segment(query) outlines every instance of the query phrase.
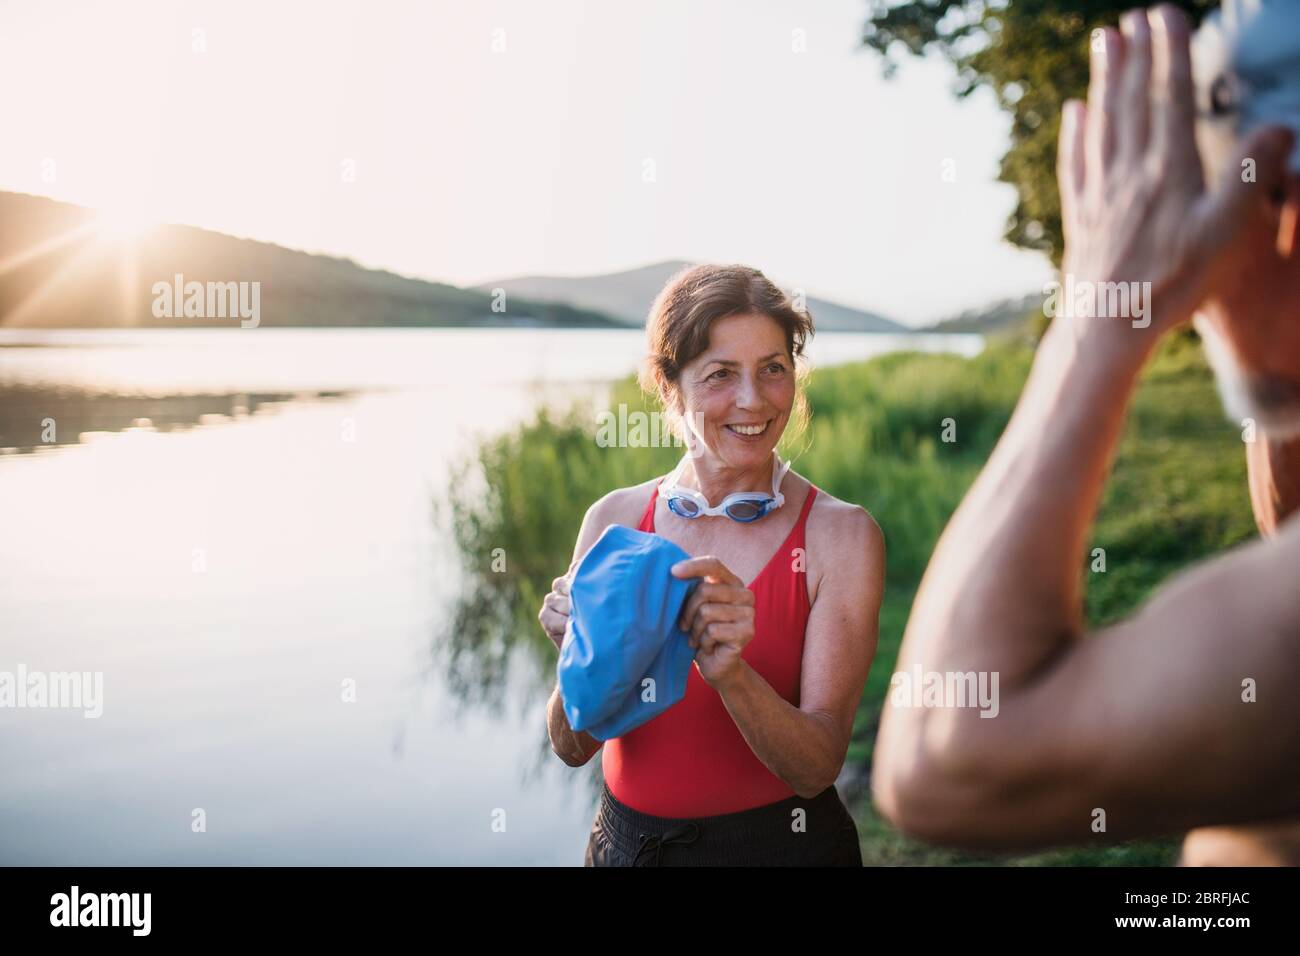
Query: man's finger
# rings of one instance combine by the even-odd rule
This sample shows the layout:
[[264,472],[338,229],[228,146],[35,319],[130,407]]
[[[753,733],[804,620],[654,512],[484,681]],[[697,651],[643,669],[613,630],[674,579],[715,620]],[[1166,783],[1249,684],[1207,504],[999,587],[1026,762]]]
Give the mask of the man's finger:
[[1067,239],[1073,234],[1072,226],[1076,210],[1085,185],[1084,140],[1084,126],[1086,122],[1086,107],[1080,100],[1072,99],[1064,104],[1061,118],[1058,148],[1057,172],[1061,201],[1062,218]]
[[1152,94],[1155,104],[1153,137],[1158,153],[1183,165],[1194,165],[1199,169],[1199,157],[1195,141],[1195,107],[1189,48],[1190,27],[1182,11],[1166,3],[1152,11],[1151,17],[1154,27],[1152,42]]
[[1119,141],[1116,146],[1117,151],[1129,156],[1139,156],[1145,153],[1148,141],[1151,106],[1151,32],[1146,12],[1140,9],[1126,12],[1121,18],[1121,31],[1125,40],[1122,91],[1117,107],[1116,130]]
[[1100,28],[1094,32],[1090,45],[1090,83],[1088,93],[1087,124],[1085,149],[1086,175],[1090,188],[1097,190],[1102,189],[1103,173],[1109,165],[1114,149],[1116,111],[1120,93],[1120,79],[1123,61],[1123,41],[1119,33],[1111,28]]

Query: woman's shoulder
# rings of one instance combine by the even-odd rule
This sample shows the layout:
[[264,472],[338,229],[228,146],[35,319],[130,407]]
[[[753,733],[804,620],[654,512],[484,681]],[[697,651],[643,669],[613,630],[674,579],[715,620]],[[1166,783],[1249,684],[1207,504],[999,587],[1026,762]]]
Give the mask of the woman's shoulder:
[[593,503],[589,508],[583,521],[583,537],[590,537],[592,542],[611,523],[635,528],[639,523],[660,478],[657,476],[639,484],[612,490]]
[[817,548],[847,560],[883,558],[884,542],[883,534],[873,516],[861,505],[840,499],[819,488],[809,513],[806,533],[811,545],[815,539]]
[[650,497],[659,481],[659,477],[654,477],[636,485],[629,485],[625,488],[616,488],[598,499],[588,510],[588,514],[607,519],[605,524],[629,524],[634,526],[641,522],[641,516],[650,502]]

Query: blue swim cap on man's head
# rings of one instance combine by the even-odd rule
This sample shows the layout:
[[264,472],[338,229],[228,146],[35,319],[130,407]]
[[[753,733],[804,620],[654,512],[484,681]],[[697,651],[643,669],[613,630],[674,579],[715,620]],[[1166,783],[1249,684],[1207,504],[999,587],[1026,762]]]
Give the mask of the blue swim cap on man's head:
[[574,731],[585,731],[601,741],[616,738],[658,715],[683,698],[695,653],[677,622],[682,608],[698,580],[673,578],[670,568],[690,556],[680,547],[659,536],[611,524],[582,559],[574,573],[570,588],[571,611],[556,670],[566,717]]

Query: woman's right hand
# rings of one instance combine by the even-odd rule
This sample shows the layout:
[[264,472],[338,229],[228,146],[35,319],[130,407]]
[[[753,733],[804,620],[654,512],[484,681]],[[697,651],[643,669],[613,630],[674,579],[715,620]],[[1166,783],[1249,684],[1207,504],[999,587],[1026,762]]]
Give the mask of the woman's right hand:
[[562,645],[570,614],[569,580],[566,575],[554,579],[551,590],[544,599],[538,618],[545,632],[558,649]]

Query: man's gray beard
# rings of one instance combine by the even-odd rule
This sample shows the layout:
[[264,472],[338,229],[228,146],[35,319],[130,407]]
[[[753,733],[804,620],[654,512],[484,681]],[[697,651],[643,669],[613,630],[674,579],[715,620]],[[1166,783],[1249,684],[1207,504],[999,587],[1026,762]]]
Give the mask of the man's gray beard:
[[1272,438],[1300,438],[1300,384],[1271,375],[1253,374],[1242,368],[1233,351],[1218,329],[1198,314],[1194,320],[1194,325],[1203,342],[1207,360],[1214,373],[1219,394],[1228,419],[1239,426],[1246,419],[1252,419],[1258,428]]

